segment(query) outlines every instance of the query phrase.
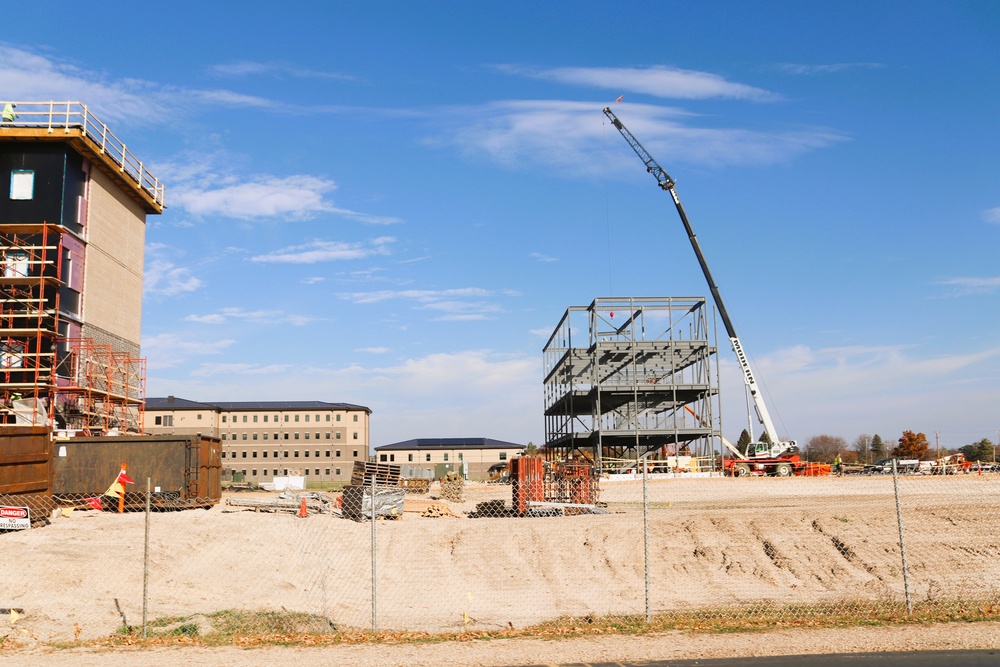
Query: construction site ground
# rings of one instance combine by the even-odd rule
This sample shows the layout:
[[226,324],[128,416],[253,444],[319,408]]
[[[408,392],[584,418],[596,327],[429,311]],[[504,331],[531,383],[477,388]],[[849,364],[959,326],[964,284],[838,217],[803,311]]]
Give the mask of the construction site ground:
[[[738,604],[754,600],[801,604],[843,599],[900,599],[901,579],[891,478],[663,479],[650,484],[650,574],[652,611],[733,604],[734,614],[752,614]],[[467,484],[462,502],[444,503],[456,515],[431,518],[408,512],[398,521],[378,521],[379,629],[445,632],[523,627],[565,615],[643,614],[644,584],[641,482],[602,483],[601,498],[610,514],[533,518],[468,518],[480,502],[510,500],[511,487],[503,485]],[[153,514],[150,532],[149,618],[202,615],[233,608],[316,611],[321,607],[339,627],[370,628],[371,526],[321,514],[298,519],[293,512],[258,512],[225,504],[225,499],[276,498],[277,493],[228,493],[216,508]],[[17,654],[31,654],[31,664],[54,664],[72,654],[72,664],[88,665],[107,659],[83,649],[61,649],[50,657],[52,646],[111,635],[121,626],[123,613],[133,625],[141,619],[144,517],[142,513],[75,512],[54,518],[48,527],[0,536],[7,575],[0,582],[0,606],[23,609],[14,641],[0,650],[0,666]],[[534,639],[253,650],[253,664],[276,664],[321,655],[340,664],[489,665],[918,649],[992,648],[1000,642],[1000,623],[787,630],[734,635],[670,633],[647,637],[592,637],[553,642]],[[970,581],[980,582],[982,592],[994,591],[1000,548],[993,514],[1000,476],[960,475],[902,481],[916,599],[968,590]],[[184,648],[183,660],[190,665],[243,664],[247,654],[241,648]],[[142,651],[144,665],[177,661],[178,655],[169,647]]]

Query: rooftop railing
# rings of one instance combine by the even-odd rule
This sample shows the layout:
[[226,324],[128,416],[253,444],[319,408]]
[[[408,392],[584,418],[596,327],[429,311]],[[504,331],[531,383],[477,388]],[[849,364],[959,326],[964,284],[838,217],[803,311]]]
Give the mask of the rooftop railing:
[[81,130],[82,135],[88,139],[101,154],[109,156],[118,166],[121,173],[129,175],[148,196],[160,207],[164,207],[165,186],[147,170],[143,163],[127,149],[126,145],[111,132],[106,124],[102,122],[81,102],[68,101],[28,102],[13,101],[1,103],[14,105],[15,118],[11,120],[3,119],[0,127],[16,127],[45,128],[50,135],[60,129],[67,134],[73,129]]

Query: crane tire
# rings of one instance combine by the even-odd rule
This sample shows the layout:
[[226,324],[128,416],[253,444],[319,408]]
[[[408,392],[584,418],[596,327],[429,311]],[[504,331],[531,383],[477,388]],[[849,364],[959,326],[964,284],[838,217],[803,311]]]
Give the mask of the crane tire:
[[791,465],[787,463],[781,463],[776,466],[773,474],[778,477],[787,477],[791,476],[793,471]]
[[733,466],[733,475],[736,477],[745,477],[750,475],[750,469],[748,465],[744,464],[737,464]]

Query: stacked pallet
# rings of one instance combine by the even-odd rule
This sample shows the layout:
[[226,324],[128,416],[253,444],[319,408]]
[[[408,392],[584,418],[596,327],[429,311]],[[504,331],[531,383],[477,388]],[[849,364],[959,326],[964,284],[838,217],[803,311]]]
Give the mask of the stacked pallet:
[[351,486],[370,486],[372,477],[374,477],[376,486],[385,487],[395,487],[399,485],[400,477],[400,466],[395,464],[355,461],[352,473]]

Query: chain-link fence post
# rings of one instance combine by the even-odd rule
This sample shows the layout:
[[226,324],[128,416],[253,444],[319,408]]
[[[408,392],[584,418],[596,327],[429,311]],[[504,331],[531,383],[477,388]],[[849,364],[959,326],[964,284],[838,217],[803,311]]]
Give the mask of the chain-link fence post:
[[377,633],[377,553],[376,549],[377,545],[376,538],[376,474],[371,474],[371,484],[370,488],[371,494],[370,502],[371,514],[371,585],[372,607],[372,631]]
[[143,638],[147,637],[148,628],[147,625],[148,600],[149,562],[150,509],[151,478],[147,477],[147,488],[145,496],[145,515],[144,538],[144,557],[143,580],[142,632]]
[[644,554],[644,574],[645,596],[645,620],[648,625],[651,621],[650,598],[650,567],[649,544],[649,514],[648,491],[648,453],[641,458],[643,487],[643,532]]
[[897,460],[892,459],[892,468],[893,480],[900,549],[901,553],[905,600],[908,614],[912,614],[912,606],[910,592],[904,533],[898,482]]

